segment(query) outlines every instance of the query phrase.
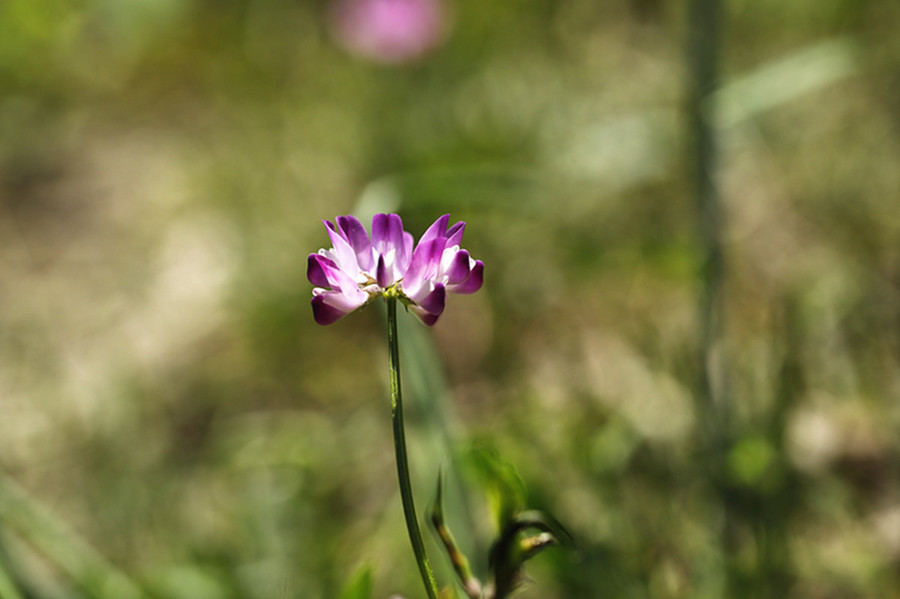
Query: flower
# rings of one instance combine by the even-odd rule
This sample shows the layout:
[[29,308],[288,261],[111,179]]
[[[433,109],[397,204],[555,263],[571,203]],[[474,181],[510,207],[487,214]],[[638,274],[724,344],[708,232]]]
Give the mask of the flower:
[[339,43],[354,54],[383,63],[398,63],[411,61],[423,56],[442,40],[447,21],[446,12],[441,0],[340,0],[333,5],[331,17],[333,33]]
[[483,283],[483,262],[472,258],[460,245],[465,227],[465,222],[459,222],[448,228],[449,214],[442,215],[428,228],[414,247],[413,236],[404,230],[400,216],[396,214],[377,214],[372,219],[371,238],[359,220],[350,215],[337,217],[334,224],[323,220],[333,245],[329,250],[322,249],[308,257],[307,277],[314,286],[312,301],[314,320],[321,325],[332,324],[379,296],[397,297],[428,326],[434,325],[444,310],[447,293],[470,294],[480,289]]

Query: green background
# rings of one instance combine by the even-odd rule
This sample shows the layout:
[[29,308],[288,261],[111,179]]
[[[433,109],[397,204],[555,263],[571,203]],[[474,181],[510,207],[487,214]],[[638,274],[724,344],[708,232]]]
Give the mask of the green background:
[[[411,459],[420,512],[428,508],[440,465],[452,474],[447,517],[481,577],[493,531],[490,508],[503,500],[551,512],[572,532],[575,547],[549,549],[530,562],[522,599],[785,597],[802,599],[897,598],[900,581],[900,6],[895,0],[732,0],[715,28],[719,42],[701,48],[719,67],[716,93],[694,102],[688,3],[662,0],[457,0],[445,42],[417,63],[386,67],[349,55],[330,37],[325,2],[258,0],[0,0],[0,598],[332,599],[364,564],[371,564],[374,597],[422,595],[396,490],[387,395],[387,352],[381,306],[375,304],[326,329],[312,323],[305,256],[328,244],[322,218],[396,210],[416,237],[441,213],[469,223],[463,245],[485,262],[485,286],[475,296],[451,296],[439,325],[427,330],[405,314],[401,325]],[[696,111],[710,117],[719,221],[703,221],[696,191]],[[440,580],[450,582],[446,559],[426,531]],[[703,268],[711,248],[722,255],[721,271]]]

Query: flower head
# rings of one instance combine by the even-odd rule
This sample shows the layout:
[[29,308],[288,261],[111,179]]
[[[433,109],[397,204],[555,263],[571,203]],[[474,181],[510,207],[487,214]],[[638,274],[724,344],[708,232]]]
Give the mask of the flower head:
[[372,218],[371,237],[359,220],[350,215],[337,217],[334,223],[324,221],[333,247],[309,255],[307,277],[314,286],[312,302],[314,320],[321,325],[331,324],[380,296],[397,297],[427,325],[432,326],[443,312],[447,293],[467,294],[476,292],[483,284],[483,263],[471,257],[460,245],[466,223],[459,222],[448,228],[449,215],[440,216],[426,231],[414,247],[413,235],[404,231],[401,218],[395,214],[377,214]]
[[332,7],[332,28],[339,43],[355,54],[382,63],[399,63],[412,61],[423,56],[442,40],[448,19],[441,0],[338,0]]

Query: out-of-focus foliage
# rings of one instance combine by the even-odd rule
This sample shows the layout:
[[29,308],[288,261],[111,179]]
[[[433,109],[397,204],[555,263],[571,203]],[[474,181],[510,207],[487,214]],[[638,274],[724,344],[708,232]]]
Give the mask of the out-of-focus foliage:
[[372,592],[372,576],[371,569],[368,565],[364,565],[352,578],[341,592],[339,599],[370,599]]
[[[467,447],[490,447],[518,471],[505,473],[525,486],[525,506],[549,511],[569,528],[578,550],[549,549],[529,562],[524,598],[706,597],[889,598],[900,588],[900,99],[900,5],[886,0],[729,1],[721,33],[722,86],[709,103],[716,107],[725,258],[722,335],[711,352],[717,393],[729,415],[718,456],[701,441],[708,416],[697,410],[699,247],[684,114],[686,17],[683,4],[656,0],[448,1],[445,39],[420,60],[389,66],[349,54],[333,40],[329,2],[293,0],[2,0],[0,18],[0,590],[4,597],[337,598],[362,563],[371,563],[373,598],[420,591],[397,494],[390,433],[383,323],[377,305],[324,330],[311,322],[305,256],[328,243],[320,219],[397,209],[417,234],[444,211],[468,222],[467,247],[487,265],[485,289],[471,297],[454,297],[434,331],[401,322],[413,480],[423,513],[441,463],[452,471],[444,500],[450,526],[481,577],[490,541],[489,494],[465,466]],[[442,582],[452,578],[436,543],[428,546]]]

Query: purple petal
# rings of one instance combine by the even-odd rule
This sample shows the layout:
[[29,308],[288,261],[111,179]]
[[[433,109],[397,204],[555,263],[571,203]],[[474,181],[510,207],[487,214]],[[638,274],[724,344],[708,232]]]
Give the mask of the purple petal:
[[317,323],[324,325],[330,324],[367,303],[369,296],[364,292],[356,288],[352,288],[339,291],[326,291],[318,293],[314,290],[314,295],[312,299],[312,305],[315,319]]
[[314,319],[317,324],[325,326],[333,323],[339,320],[349,313],[329,305],[326,301],[326,295],[322,294],[312,298],[312,306]]
[[350,214],[346,216],[340,216],[336,218],[337,223],[340,233],[349,243],[356,254],[359,266],[364,270],[370,270],[373,265],[373,259],[371,251],[371,243],[368,234],[360,221]]
[[419,246],[433,239],[446,238],[446,232],[449,219],[449,214],[444,214],[435,221],[425,232],[419,240]]
[[484,266],[482,260],[477,260],[472,268],[468,278],[464,282],[449,289],[452,292],[458,294],[470,294],[479,290],[483,284],[483,274]]
[[383,256],[379,254],[376,270],[376,282],[380,287],[385,288],[389,286],[393,282],[387,270]]
[[454,224],[447,232],[447,247],[459,246],[461,243],[466,224],[465,222],[461,221]]
[[337,266],[347,275],[355,278],[359,269],[355,252],[347,240],[335,229],[329,228],[328,233],[332,243]]
[[394,266],[398,274],[398,278],[402,277],[409,267],[414,245],[414,239],[411,233],[403,231],[403,241],[402,246],[399,250],[395,260]]
[[336,268],[336,265],[329,259],[318,254],[309,254],[308,259],[307,278],[314,286],[321,287],[331,287],[332,284],[327,275],[327,269],[332,268]]
[[327,286],[335,290],[351,294],[362,294],[355,279],[343,271],[338,265],[325,255],[319,254],[323,259],[317,263],[317,267],[321,269],[322,273],[327,281]]
[[440,315],[444,310],[446,298],[446,292],[445,288],[441,283],[437,283],[432,291],[419,301],[416,301],[416,305],[430,314],[436,315]]
[[426,326],[433,326],[438,320],[440,315],[430,314],[426,312],[415,311],[416,314],[420,319]]
[[384,254],[388,253],[391,249],[399,251],[403,246],[403,227],[401,218],[396,214],[377,214],[373,217],[372,224],[372,244],[379,253]]
[[405,274],[403,284],[404,291],[410,297],[417,295],[423,284],[428,278],[434,277],[439,266],[445,243],[443,239],[433,239],[424,243],[420,242],[413,252],[409,267]]
[[465,281],[470,274],[470,258],[467,250],[460,250],[455,255],[452,262],[446,272],[448,285],[457,285]]
[[332,288],[338,291],[346,297],[348,302],[353,302],[358,305],[366,301],[368,297],[367,293],[361,290],[357,281],[338,269],[331,269],[325,268],[326,274],[332,283]]

